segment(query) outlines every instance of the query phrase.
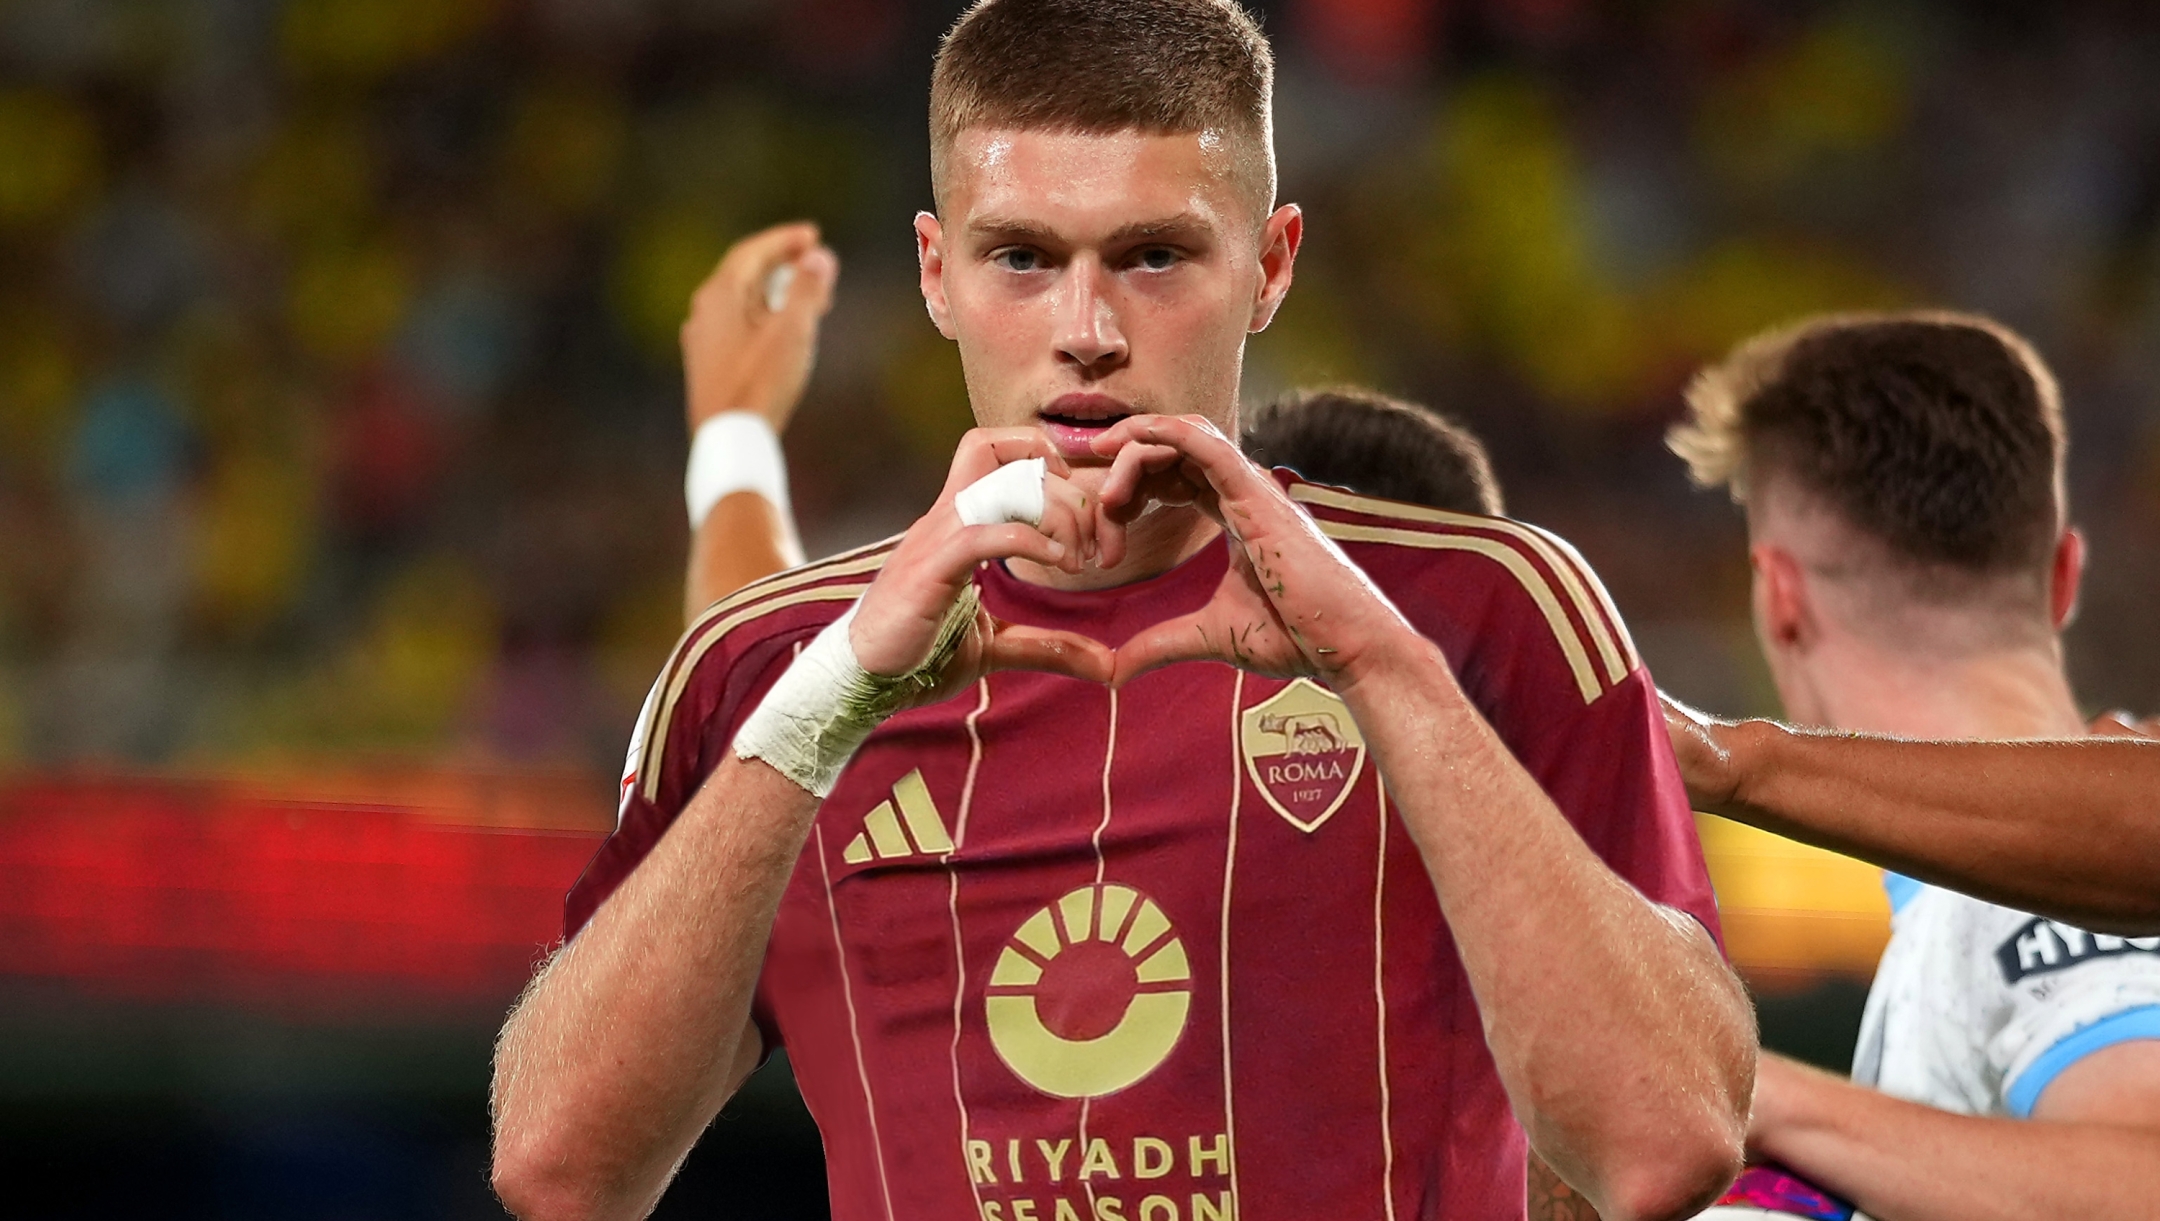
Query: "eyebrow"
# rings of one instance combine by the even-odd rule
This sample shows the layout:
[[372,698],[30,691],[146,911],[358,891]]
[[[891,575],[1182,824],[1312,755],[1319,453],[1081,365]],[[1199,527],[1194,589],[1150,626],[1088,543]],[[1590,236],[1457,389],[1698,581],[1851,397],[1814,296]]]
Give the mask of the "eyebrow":
[[[1206,235],[1213,228],[1206,219],[1190,210],[1172,216],[1129,223],[1110,233],[1102,244],[1116,245],[1149,240],[1189,240]],[[971,220],[965,229],[969,237],[977,240],[1020,241],[1051,246],[1067,244],[1066,240],[1048,226],[1028,220],[991,216]]]

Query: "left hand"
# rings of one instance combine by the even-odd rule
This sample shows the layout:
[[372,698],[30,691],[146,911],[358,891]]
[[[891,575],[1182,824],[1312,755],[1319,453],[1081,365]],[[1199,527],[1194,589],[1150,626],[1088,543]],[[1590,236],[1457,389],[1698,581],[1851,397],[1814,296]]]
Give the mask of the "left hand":
[[1146,628],[1118,650],[1113,681],[1120,684],[1150,670],[1185,660],[1216,660],[1271,677],[1313,676],[1340,688],[1357,680],[1389,646],[1415,634],[1403,617],[1264,470],[1253,464],[1204,417],[1129,416],[1094,439],[1095,451],[1114,460],[1103,488],[1097,539],[1102,565],[1112,568],[1123,559],[1125,525],[1159,505],[1195,505],[1224,527],[1232,541],[1230,566],[1211,601],[1199,610]]

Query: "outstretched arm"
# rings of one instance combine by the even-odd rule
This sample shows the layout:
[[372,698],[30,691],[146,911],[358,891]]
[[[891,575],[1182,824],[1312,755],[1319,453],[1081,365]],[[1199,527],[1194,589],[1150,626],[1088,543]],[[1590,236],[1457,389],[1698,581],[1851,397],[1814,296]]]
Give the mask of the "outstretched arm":
[[1961,1115],[1888,1096],[1775,1056],[1763,1057],[1751,1147],[1850,1200],[1879,1221],[2086,1221],[2091,1218],[2154,1217],[2160,1194],[2160,1041],[2120,1043],[2075,1064],[2046,1089],[2031,1121]]
[[[1132,417],[1109,429],[1096,448],[1117,455],[1102,501],[1112,520],[1142,512],[1148,503],[1195,502],[1222,522],[1234,541],[1230,571],[1208,607],[1143,632],[1118,651],[1119,681],[1168,662],[1206,657],[1275,676],[1309,675],[1327,682],[1346,703],[1427,866],[1477,999],[1500,1077],[1537,1151],[1611,1219],[1686,1216],[1715,1197],[1738,1173],[1755,1049],[1752,1013],[1704,928],[1687,916],[1651,903],[1600,862],[1458,687],[1446,660],[1326,538],[1269,477],[1199,418]],[[1112,563],[1121,541],[1113,528],[1102,535]]]
[[2041,913],[2091,930],[2130,935],[2160,933],[2160,750],[2160,741],[2132,735],[2026,742],[1931,742],[1795,729],[1768,720],[1722,721],[1665,699],[1667,723],[1692,800],[1699,809],[2014,908]]
[[[684,598],[686,620],[745,584],[803,562],[777,443],[800,401],[814,362],[820,322],[831,304],[839,263],[811,223],[792,223],[769,228],[736,242],[694,294],[680,336],[684,361],[688,425],[693,438],[693,486],[701,460],[709,466],[716,459],[733,469],[723,485],[699,497],[693,487],[692,538]],[[761,435],[700,439],[703,426],[727,413],[742,413],[735,422]],[[740,452],[721,454],[699,453],[699,443],[728,445]],[[771,471],[741,469],[770,464]]]
[[[646,1215],[698,1135],[756,1062],[761,1048],[749,1008],[780,901],[822,794],[856,745],[887,714],[944,698],[995,670],[1027,667],[1105,682],[1112,662],[1105,646],[1073,634],[1002,624],[967,597],[977,563],[1013,557],[1075,569],[1092,547],[1093,527],[1049,442],[1035,428],[972,431],[962,443],[943,497],[908,532],[854,608],[803,649],[737,734],[731,754],[706,779],[650,854],[530,986],[498,1040],[493,1096],[496,1190],[513,1213],[525,1218],[631,1218]],[[1039,526],[1013,521],[968,525],[955,503],[966,488],[1007,461],[1045,459]]]

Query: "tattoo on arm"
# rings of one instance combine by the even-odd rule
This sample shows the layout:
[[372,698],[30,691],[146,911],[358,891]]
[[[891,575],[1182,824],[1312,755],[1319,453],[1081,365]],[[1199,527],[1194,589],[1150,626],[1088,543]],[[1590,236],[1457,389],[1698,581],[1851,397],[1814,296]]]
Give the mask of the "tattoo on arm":
[[1527,1163],[1527,1214],[1530,1221],[1599,1221],[1598,1214],[1588,1201],[1579,1195],[1532,1152]]

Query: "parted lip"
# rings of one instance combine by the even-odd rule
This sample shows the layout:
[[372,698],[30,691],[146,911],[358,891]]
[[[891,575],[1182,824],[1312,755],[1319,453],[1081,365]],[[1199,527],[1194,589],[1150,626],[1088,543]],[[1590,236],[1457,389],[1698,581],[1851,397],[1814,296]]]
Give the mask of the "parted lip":
[[1039,410],[1039,416],[1048,421],[1084,426],[1105,426],[1134,413],[1130,405],[1110,395],[1076,392],[1059,396]]

